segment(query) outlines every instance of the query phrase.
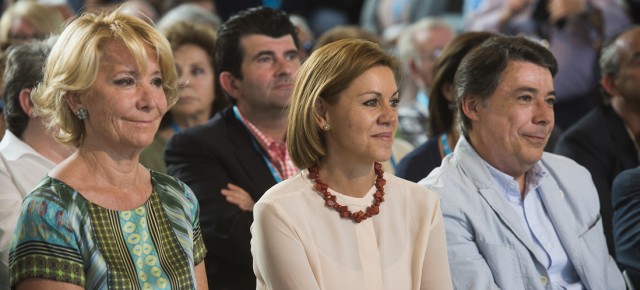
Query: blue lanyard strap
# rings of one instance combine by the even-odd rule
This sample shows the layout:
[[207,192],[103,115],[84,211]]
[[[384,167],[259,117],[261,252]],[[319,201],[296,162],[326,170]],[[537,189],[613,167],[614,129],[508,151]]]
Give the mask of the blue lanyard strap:
[[275,168],[267,156],[267,155],[264,150],[259,145],[257,141],[241,117],[239,112],[237,108],[237,106],[233,106],[233,108],[234,114],[238,121],[239,121],[246,127],[249,132],[249,133],[254,149],[260,153],[265,163],[269,169],[272,175],[276,182],[277,183],[281,182],[282,180],[281,176],[280,175]]
[[172,120],[170,124],[174,133],[180,132],[181,130],[181,129],[178,124],[174,121]]
[[443,133],[440,138],[441,144],[444,152],[444,156],[446,156],[452,153],[452,151],[449,145],[448,140],[447,133]]

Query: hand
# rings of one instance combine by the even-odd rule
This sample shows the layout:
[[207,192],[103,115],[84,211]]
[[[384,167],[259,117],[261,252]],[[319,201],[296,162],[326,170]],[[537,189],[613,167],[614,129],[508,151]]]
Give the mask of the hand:
[[586,6],[586,0],[549,0],[547,8],[549,13],[549,18],[550,22],[555,23],[560,20],[579,15],[585,10]]
[[249,194],[243,189],[233,184],[227,183],[228,188],[221,190],[221,194],[225,197],[227,201],[238,206],[241,210],[248,211],[252,211],[255,203]]

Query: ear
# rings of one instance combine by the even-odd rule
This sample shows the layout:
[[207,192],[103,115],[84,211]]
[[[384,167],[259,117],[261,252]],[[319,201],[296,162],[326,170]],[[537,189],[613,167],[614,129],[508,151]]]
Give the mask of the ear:
[[616,84],[616,80],[614,76],[609,74],[607,74],[601,78],[600,83],[605,92],[610,96],[607,97],[611,98],[615,96],[620,96],[621,94],[618,90]]
[[331,125],[330,122],[328,114],[327,102],[323,99],[321,98],[317,98],[315,102],[315,107],[314,118],[318,127],[322,129],[324,125]]
[[461,99],[462,107],[464,115],[471,120],[476,121],[480,120],[480,107],[482,106],[481,102],[478,97],[477,97],[467,94],[468,95],[464,95]]
[[30,97],[31,89],[27,88],[25,88],[20,91],[19,96],[19,103],[21,107],[21,108],[30,118],[35,115],[33,115],[34,110],[32,101],[31,101]]
[[66,92],[65,97],[66,100],[70,110],[73,113],[77,112],[83,105],[82,101],[78,92]]
[[229,72],[228,71],[224,71],[219,75],[220,84],[222,88],[227,94],[235,99],[238,99],[240,92],[238,88],[237,83],[238,79]]

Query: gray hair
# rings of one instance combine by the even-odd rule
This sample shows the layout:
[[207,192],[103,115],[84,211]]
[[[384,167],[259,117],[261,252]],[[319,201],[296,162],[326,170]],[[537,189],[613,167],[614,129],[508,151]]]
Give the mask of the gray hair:
[[219,16],[204,9],[197,4],[189,3],[184,3],[177,6],[170,10],[157,22],[156,27],[161,31],[179,22],[190,22],[209,25],[216,31],[217,31],[222,22]]
[[415,59],[419,56],[417,52],[417,48],[413,39],[415,34],[420,31],[441,28],[449,29],[453,32],[454,30],[448,22],[443,19],[439,18],[431,17],[425,17],[414,23],[409,26],[399,37],[397,46],[398,56],[405,61]]
[[21,138],[23,133],[26,128],[29,121],[29,117],[26,112],[22,109],[19,98],[20,94],[23,89],[32,89],[43,80],[43,68],[51,48],[58,36],[55,36],[43,41],[34,41],[27,43],[17,45],[10,48],[7,58],[5,70],[3,76],[4,89],[3,94],[5,102],[5,107],[4,112],[8,128],[16,137]]

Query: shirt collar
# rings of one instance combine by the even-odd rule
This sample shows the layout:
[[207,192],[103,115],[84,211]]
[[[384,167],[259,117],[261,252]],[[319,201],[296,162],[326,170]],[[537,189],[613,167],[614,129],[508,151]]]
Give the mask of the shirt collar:
[[6,159],[11,161],[16,160],[20,158],[25,155],[34,155],[43,158],[47,159],[32,148],[32,147],[25,143],[17,137],[10,131],[6,129],[4,136],[0,142],[0,151]]
[[[519,201],[521,198],[518,182],[512,176],[500,171],[483,160],[483,162],[493,178],[500,191],[506,195],[510,199],[517,198]],[[539,164],[541,162],[536,162],[530,170],[525,173],[525,188],[527,192],[530,192],[537,189],[541,183],[543,178],[546,174],[546,173]]]

